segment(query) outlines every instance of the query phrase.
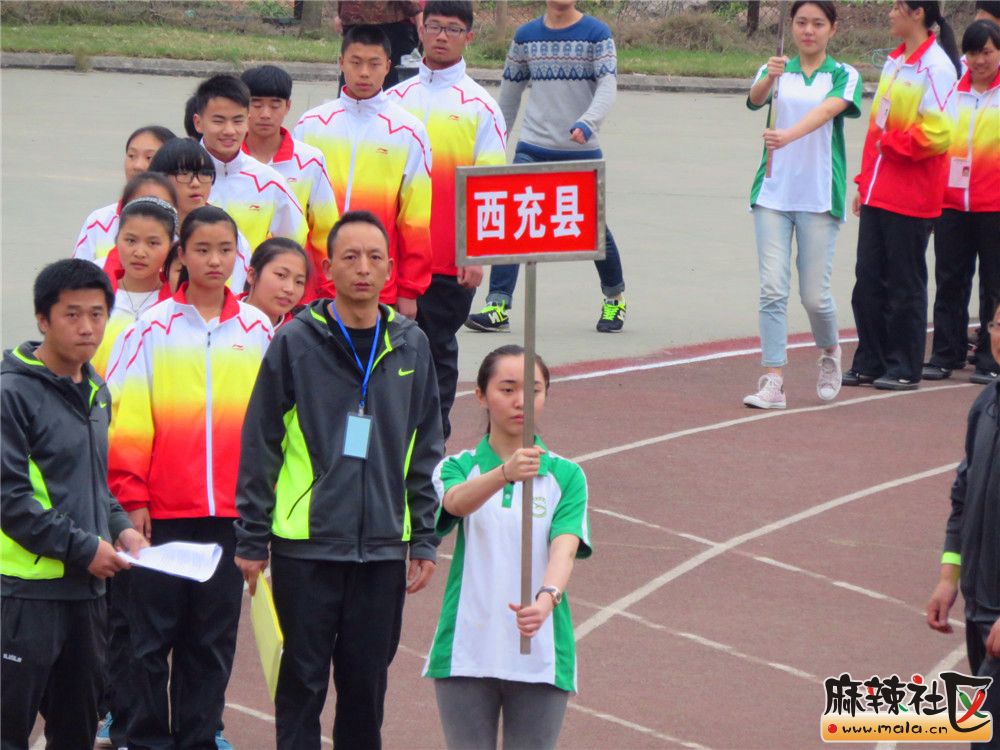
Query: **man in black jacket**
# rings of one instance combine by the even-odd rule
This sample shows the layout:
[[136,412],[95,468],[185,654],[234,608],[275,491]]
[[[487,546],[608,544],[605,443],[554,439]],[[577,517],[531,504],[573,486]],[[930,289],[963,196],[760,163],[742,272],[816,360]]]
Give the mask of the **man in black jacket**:
[[333,736],[336,748],[379,748],[388,667],[399,643],[404,595],[424,588],[434,570],[438,539],[434,530],[437,501],[430,477],[444,452],[438,389],[427,338],[413,322],[377,302],[392,267],[386,232],[374,214],[346,212],[330,233],[325,271],[337,290],[336,300],[316,300],[279,329],[264,358],[244,421],[237,491],[237,563],[253,591],[258,576],[271,560],[274,598],[285,641],[276,694],[277,747],[312,748],[320,746],[320,713],[324,704],[332,661],[338,701]]
[[[966,640],[969,663],[973,673],[981,677],[992,677],[993,681],[981,710],[992,712],[995,723],[1000,717],[1000,382],[986,385],[969,412],[964,457],[958,468],[951,492],[952,509],[947,524],[940,578],[927,607],[927,621],[931,628],[944,633],[952,633],[947,616],[957,597],[959,582],[965,603]],[[1000,357],[1000,304],[994,301],[994,315],[988,326],[993,356]],[[1000,735],[994,723],[993,741],[981,747],[1000,748]]]
[[49,747],[92,747],[106,651],[105,579],[130,566],[118,556],[111,541],[135,554],[148,543],[131,525],[127,515],[109,492],[107,482],[107,433],[111,409],[109,391],[89,363],[102,338],[114,295],[104,271],[85,260],[61,260],[41,270],[34,287],[35,313],[44,341],[27,343],[5,352],[2,365],[2,453],[0,523],[0,592],[2,599],[2,666],[0,670],[0,730],[3,748],[26,747],[38,712],[45,718],[45,733]]

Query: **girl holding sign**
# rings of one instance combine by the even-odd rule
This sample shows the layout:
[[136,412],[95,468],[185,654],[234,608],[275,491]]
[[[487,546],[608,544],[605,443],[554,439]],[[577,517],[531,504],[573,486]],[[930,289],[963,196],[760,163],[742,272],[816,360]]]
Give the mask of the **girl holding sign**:
[[[1000,27],[988,20],[978,20],[968,27],[962,39],[962,49],[969,67],[952,92],[954,124],[953,142],[948,154],[948,177],[942,214],[936,225],[935,256],[936,296],[934,306],[934,332],[932,356],[923,369],[923,377],[930,380],[949,378],[952,370],[964,368],[966,360],[968,309],[978,255],[980,286],[979,321],[987,321],[1000,298],[1000,130]],[[986,326],[981,324],[976,350],[976,370],[969,380],[985,385],[997,378],[1000,367],[992,355]]]
[[[524,351],[519,345],[499,347],[485,358],[478,372],[476,394],[489,419],[487,433],[476,447],[448,457],[436,469],[433,482],[442,503],[436,530],[442,536],[457,528],[457,541],[438,626],[423,675],[435,678],[438,704],[448,748],[496,748],[499,717],[503,713],[504,747],[554,748],[561,728],[569,693],[576,690],[575,644],[569,602],[563,597],[576,559],[591,556],[586,479],[579,466],[549,451],[536,436],[534,448],[521,448],[524,417]],[[521,527],[521,481],[534,477],[533,580],[541,582],[532,607],[515,604],[520,598],[519,556]],[[535,370],[534,396],[536,417],[544,406],[550,380],[548,369],[539,356]],[[520,635],[534,639],[530,655],[519,654]]]
[[[853,209],[860,218],[855,281],[852,304],[859,340],[851,369],[843,375],[843,385],[855,386],[872,382],[876,388],[891,390],[915,390],[921,378],[927,319],[927,271],[925,255],[933,220],[941,213],[947,166],[946,153],[952,140],[952,127],[947,111],[959,64],[953,33],[941,13],[941,2],[896,1],[889,14],[890,32],[903,42],[887,57],[872,105],[871,115]],[[940,38],[929,31],[937,24]]]
[[[835,33],[837,16],[834,2],[794,2],[791,7],[792,30],[799,54],[791,59],[776,55],[760,68],[746,103],[753,111],[769,103],[776,114],[773,127],[764,131],[765,150],[752,188],[750,201],[755,223],[760,275],[760,329],[763,366],[768,369],[758,382],[758,391],[744,398],[744,405],[757,408],[781,409],[786,407],[782,369],[787,362],[787,305],[790,288],[793,232],[799,249],[796,257],[801,301],[807,310],[816,344],[821,349],[817,393],[822,400],[832,400],[840,390],[841,371],[836,310],[829,286],[837,236],[845,216],[846,170],[843,122],[845,117],[859,117],[862,88],[857,70],[828,56],[826,47]],[[767,160],[771,159],[771,173],[767,173]],[[772,101],[772,91],[781,92]]]

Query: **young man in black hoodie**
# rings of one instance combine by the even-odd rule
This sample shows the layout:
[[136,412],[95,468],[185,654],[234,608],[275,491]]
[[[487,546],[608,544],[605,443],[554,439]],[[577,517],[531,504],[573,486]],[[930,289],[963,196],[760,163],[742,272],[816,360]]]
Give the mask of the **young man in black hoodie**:
[[[995,723],[1000,716],[1000,381],[985,386],[969,412],[964,457],[958,468],[951,492],[952,511],[948,519],[939,581],[927,606],[927,621],[931,628],[943,633],[953,632],[948,617],[960,587],[965,601],[966,643],[971,671],[977,676],[994,678],[981,710],[991,712]],[[1000,301],[993,300],[994,314],[988,326],[993,357],[1000,357]],[[982,747],[1000,748],[1000,735],[995,726],[992,741]]]
[[438,387],[427,338],[417,325],[377,301],[392,268],[386,230],[371,212],[346,212],[329,234],[325,272],[338,291],[335,300],[316,300],[278,330],[262,363],[243,426],[241,460],[237,486],[237,563],[252,591],[270,556],[275,604],[285,641],[276,694],[277,747],[319,747],[321,717],[332,663],[338,703],[333,734],[335,747],[379,749],[388,668],[400,638],[404,594],[420,591],[433,574],[438,540],[434,530],[437,502],[431,478],[443,450]]
[[107,432],[111,411],[109,391],[89,363],[102,338],[114,295],[104,271],[85,260],[62,260],[45,267],[34,282],[35,316],[44,341],[30,341],[4,353],[1,372],[2,434],[0,481],[0,596],[2,600],[2,666],[0,670],[0,735],[3,747],[26,747],[38,712],[45,718],[45,734],[49,747],[92,747],[106,651],[105,579],[130,566],[117,554],[112,542],[134,554],[147,543],[107,488]]

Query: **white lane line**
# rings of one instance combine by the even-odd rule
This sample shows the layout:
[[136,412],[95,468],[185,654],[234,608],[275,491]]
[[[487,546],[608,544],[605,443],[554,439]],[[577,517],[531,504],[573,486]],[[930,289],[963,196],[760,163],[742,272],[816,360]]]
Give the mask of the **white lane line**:
[[46,739],[44,733],[39,736],[31,746],[29,750],[44,750],[46,743]]
[[[598,378],[628,373],[645,371],[745,356],[761,353],[761,348],[751,348],[721,351],[703,355],[619,367],[552,378],[551,382],[555,383]],[[815,347],[815,343],[811,341],[788,344],[786,349],[798,349]],[[473,395],[475,390],[457,391],[456,398]],[[840,343],[851,343],[859,341],[857,337],[840,338]]]
[[[966,646],[962,645],[957,647],[951,652],[941,659],[929,672],[924,675],[928,680],[944,671],[953,668],[966,657]],[[894,750],[897,746],[897,742],[881,742],[875,745],[875,750]]]
[[654,730],[650,728],[607,713],[586,707],[571,700],[567,705],[568,708],[640,733],[693,750],[711,750],[705,746],[695,742],[688,741]]
[[[737,551],[737,554],[744,554],[757,561],[828,583],[834,586],[878,600],[901,606],[922,617],[926,614],[924,609],[912,605],[904,600],[861,586],[844,581],[832,578],[823,574],[770,558]],[[965,628],[965,622],[950,617],[949,621],[954,627]]]
[[416,649],[412,648],[400,643],[397,648],[398,650],[420,659],[421,660],[426,660],[428,656],[428,653],[422,652]]
[[[238,704],[227,702],[226,707],[230,709],[271,724],[275,724],[275,717],[270,714]],[[322,743],[330,746],[334,745],[331,739],[321,734],[320,738]]]
[[596,451],[572,458],[574,462],[581,463],[607,457],[624,452],[690,436],[764,420],[841,408],[881,400],[972,387],[976,384],[961,383],[952,385],[940,386],[912,391],[897,391],[845,400],[822,405],[786,410],[776,410],[764,411],[748,416],[668,433],[613,447]]
[[708,546],[714,546],[716,542],[691,534],[678,531],[610,510],[592,507],[589,511],[598,513],[634,524],[658,530]]
[[[732,646],[694,634],[674,629],[662,624],[654,622],[630,612],[624,612],[619,616],[648,628],[667,633],[676,637],[691,641],[700,645],[752,663],[769,667],[815,683],[822,682],[818,676],[778,662],[771,661],[742,652]],[[600,605],[574,597],[573,603],[597,610],[601,609]]]
[[697,568],[728,551],[749,542],[854,501],[908,484],[955,470],[952,463],[892,480],[821,503],[794,514],[733,537],[692,557],[603,608],[575,628],[575,636],[578,641],[620,613],[657,591],[668,583]]

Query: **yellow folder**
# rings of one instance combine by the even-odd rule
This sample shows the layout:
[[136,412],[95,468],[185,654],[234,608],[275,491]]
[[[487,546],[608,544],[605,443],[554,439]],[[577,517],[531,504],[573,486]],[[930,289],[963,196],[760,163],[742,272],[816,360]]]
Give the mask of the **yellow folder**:
[[251,601],[251,617],[253,629],[266,682],[272,701],[275,697],[283,646],[283,637],[271,590],[266,579],[261,573],[256,584],[256,592]]

